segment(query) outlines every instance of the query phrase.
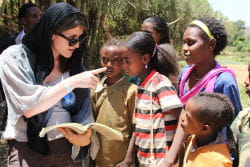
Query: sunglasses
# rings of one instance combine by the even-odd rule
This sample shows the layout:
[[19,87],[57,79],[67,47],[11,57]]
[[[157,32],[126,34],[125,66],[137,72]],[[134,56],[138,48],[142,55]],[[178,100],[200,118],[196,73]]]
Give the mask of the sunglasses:
[[68,40],[69,44],[69,46],[73,46],[79,42],[80,43],[84,42],[86,38],[86,35],[85,34],[81,35],[78,39],[70,38],[69,38],[62,34],[57,32],[55,32],[55,34],[60,36],[67,40]]

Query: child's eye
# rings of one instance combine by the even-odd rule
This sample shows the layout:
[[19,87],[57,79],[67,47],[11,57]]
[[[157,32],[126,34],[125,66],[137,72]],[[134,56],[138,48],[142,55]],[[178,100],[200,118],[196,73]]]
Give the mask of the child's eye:
[[126,58],[126,63],[129,64],[131,64],[131,61],[127,59]]
[[107,64],[109,61],[109,59],[105,58],[101,58],[101,61],[105,64]]
[[112,58],[112,63],[117,64],[118,64],[122,61],[121,58],[114,58],[113,60]]
[[102,56],[101,60],[103,64],[108,64],[106,63],[111,62],[113,64],[117,64],[121,63],[122,59],[120,58],[115,58],[111,59],[103,57]]
[[196,41],[188,41],[187,44],[188,46],[192,46],[195,42]]
[[196,41],[188,39],[187,40],[183,40],[183,44],[185,45],[186,43],[187,46],[191,46],[195,44]]
[[123,58],[122,60],[124,64],[131,64],[131,61],[127,58]]

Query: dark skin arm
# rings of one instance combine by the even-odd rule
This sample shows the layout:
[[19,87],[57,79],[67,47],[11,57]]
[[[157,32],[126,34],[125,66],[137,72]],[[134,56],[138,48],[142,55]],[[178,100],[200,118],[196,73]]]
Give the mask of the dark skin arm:
[[134,149],[135,139],[134,133],[133,133],[131,138],[130,139],[130,140],[127,152],[123,161],[116,165],[115,167],[129,167],[131,165],[133,158],[133,153]]
[[166,154],[164,159],[160,166],[161,167],[171,167],[174,163],[177,156],[181,148],[182,144],[184,141],[186,135],[185,134],[185,133],[180,125],[181,119],[182,113],[183,115],[184,110],[182,110],[181,115],[179,118],[179,120],[177,128],[172,145],[170,149]]

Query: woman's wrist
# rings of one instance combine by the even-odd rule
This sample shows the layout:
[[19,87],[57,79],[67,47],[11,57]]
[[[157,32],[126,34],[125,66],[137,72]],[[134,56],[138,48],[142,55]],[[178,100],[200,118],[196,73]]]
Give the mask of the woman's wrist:
[[67,80],[64,80],[62,81],[63,85],[68,92],[69,93],[73,91],[71,87],[68,83]]
[[72,92],[76,87],[77,89],[77,85],[75,81],[74,76],[72,76],[62,81],[64,86],[67,90],[67,91],[71,90]]

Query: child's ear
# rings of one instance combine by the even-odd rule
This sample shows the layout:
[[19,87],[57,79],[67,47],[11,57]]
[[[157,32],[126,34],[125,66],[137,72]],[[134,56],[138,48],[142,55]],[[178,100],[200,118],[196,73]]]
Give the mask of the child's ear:
[[211,127],[209,125],[205,124],[206,125],[202,125],[201,130],[202,133],[209,133],[211,131]]
[[214,51],[216,44],[216,39],[212,38],[214,39],[210,39],[209,42],[209,49],[213,49]]
[[143,60],[144,64],[148,64],[150,60],[150,58],[151,58],[149,54],[144,54],[143,56]]

